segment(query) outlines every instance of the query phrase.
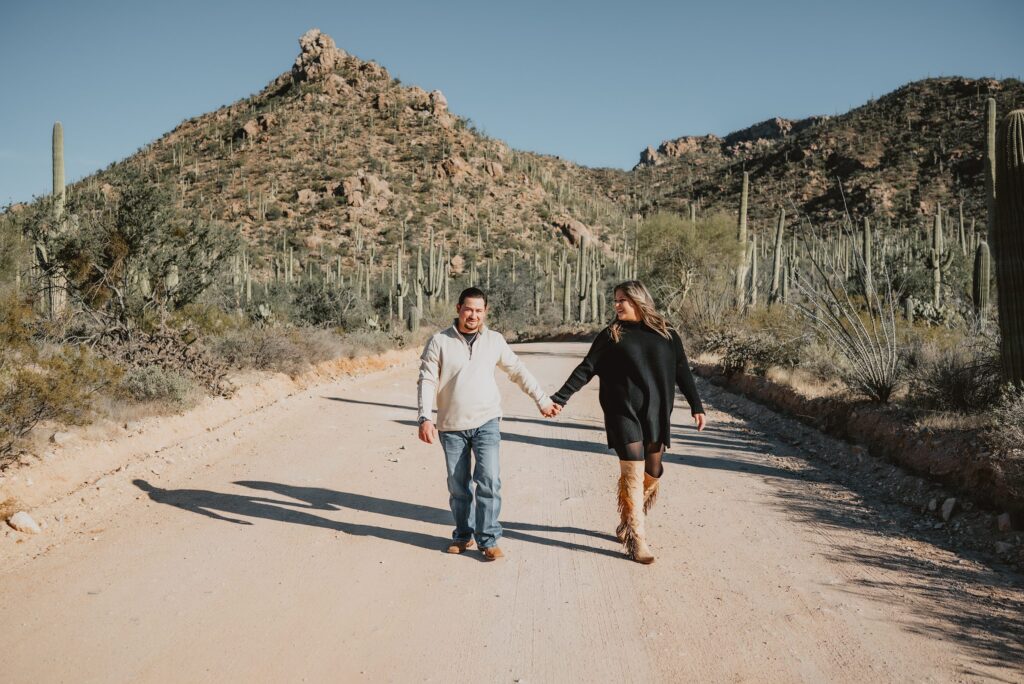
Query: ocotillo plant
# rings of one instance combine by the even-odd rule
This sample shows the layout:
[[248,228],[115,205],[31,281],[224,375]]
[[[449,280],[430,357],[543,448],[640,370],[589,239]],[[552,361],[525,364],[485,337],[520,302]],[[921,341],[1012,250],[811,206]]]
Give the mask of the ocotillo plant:
[[985,241],[980,241],[976,250],[973,273],[972,294],[975,312],[979,320],[984,322],[990,299],[991,263],[988,245]]
[[745,286],[747,267],[746,257],[747,253],[747,218],[749,175],[745,170],[743,174],[738,225],[738,242],[742,249],[740,263],[737,268],[735,282],[735,300],[737,309],[742,309],[745,301]]
[[1010,112],[999,127],[996,151],[995,231],[993,237],[995,248],[997,284],[999,289],[998,310],[1001,335],[1001,353],[1004,376],[1013,383],[1024,383],[1024,270],[1024,110],[1015,110]]

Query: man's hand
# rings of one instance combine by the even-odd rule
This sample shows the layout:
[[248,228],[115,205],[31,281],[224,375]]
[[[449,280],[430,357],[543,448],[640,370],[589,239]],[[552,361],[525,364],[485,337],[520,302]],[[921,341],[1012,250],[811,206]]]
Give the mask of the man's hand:
[[693,416],[698,431],[702,431],[704,429],[706,421],[706,417],[704,413],[698,413]]
[[437,440],[438,436],[436,428],[431,420],[426,420],[420,423],[418,436],[420,440],[428,444],[432,444]]
[[547,408],[541,410],[541,414],[545,417],[550,418],[555,417],[561,412],[562,406],[558,404],[553,403]]

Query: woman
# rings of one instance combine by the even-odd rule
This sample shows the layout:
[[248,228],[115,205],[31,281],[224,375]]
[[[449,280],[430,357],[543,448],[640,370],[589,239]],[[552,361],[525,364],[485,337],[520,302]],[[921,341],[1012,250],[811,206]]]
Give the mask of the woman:
[[689,403],[698,430],[704,430],[705,416],[679,335],[656,310],[652,296],[639,280],[623,282],[614,289],[615,320],[598,335],[586,357],[576,368],[559,391],[550,398],[561,407],[595,375],[601,378],[599,396],[603,411],[609,449],[614,449],[620,460],[618,499],[620,522],[616,532],[630,558],[646,565],[655,560],[645,540],[644,517],[655,502],[663,469],[662,454],[670,446],[671,417],[674,401],[674,386],[678,385]]

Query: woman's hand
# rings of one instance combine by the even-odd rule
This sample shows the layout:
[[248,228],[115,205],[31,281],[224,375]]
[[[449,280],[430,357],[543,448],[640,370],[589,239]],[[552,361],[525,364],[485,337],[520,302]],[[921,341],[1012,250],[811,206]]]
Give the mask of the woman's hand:
[[704,429],[706,421],[706,417],[704,413],[698,413],[693,415],[698,432]]

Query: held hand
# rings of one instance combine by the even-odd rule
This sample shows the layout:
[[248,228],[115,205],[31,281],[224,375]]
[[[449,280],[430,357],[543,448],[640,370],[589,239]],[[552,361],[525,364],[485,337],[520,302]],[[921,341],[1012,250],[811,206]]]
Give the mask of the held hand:
[[693,416],[695,421],[696,426],[698,431],[702,431],[704,429],[706,422],[706,417],[704,413],[698,413]]
[[420,440],[428,444],[432,444],[436,441],[438,436],[436,428],[431,420],[426,420],[419,425],[419,433],[418,435]]
[[557,404],[553,404],[545,409],[540,410],[542,415],[547,418],[552,418],[558,415],[561,410],[561,406]]

